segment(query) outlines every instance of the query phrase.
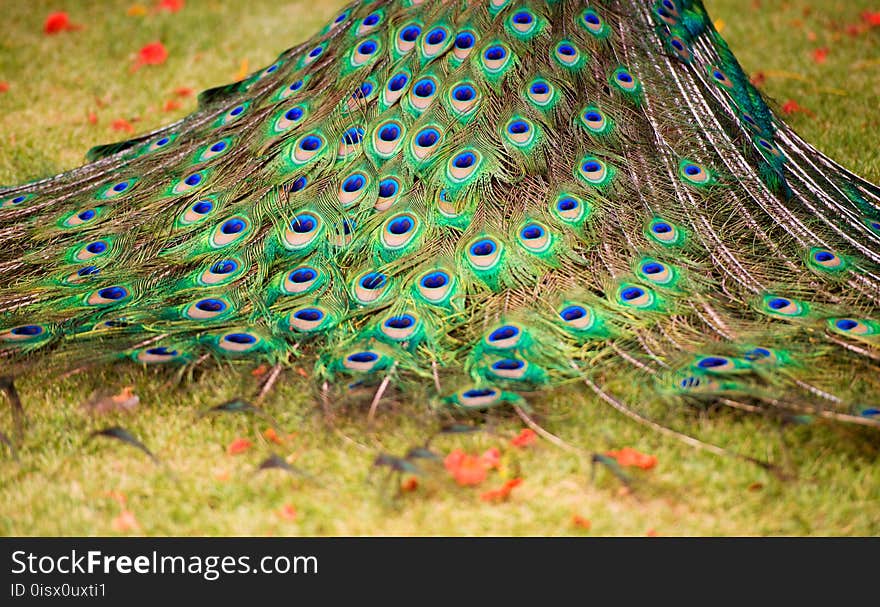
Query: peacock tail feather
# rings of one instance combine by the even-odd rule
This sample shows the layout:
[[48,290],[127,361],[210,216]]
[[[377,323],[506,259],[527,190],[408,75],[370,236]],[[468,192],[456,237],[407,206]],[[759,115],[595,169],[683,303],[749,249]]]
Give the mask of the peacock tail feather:
[[198,112],[157,132],[89,151],[90,164],[49,179],[0,190],[0,360],[5,374],[58,373],[84,365],[119,364],[191,366],[261,362],[312,368],[313,382],[344,394],[364,390],[430,394],[434,405],[464,411],[517,406],[566,383],[581,382],[608,402],[656,401],[671,407],[717,404],[766,413],[804,414],[866,425],[880,425],[880,190],[815,151],[777,117],[744,73],[698,0],[532,1],[370,0],[353,3],[311,40],[281,54],[275,63],[239,82],[202,93]]

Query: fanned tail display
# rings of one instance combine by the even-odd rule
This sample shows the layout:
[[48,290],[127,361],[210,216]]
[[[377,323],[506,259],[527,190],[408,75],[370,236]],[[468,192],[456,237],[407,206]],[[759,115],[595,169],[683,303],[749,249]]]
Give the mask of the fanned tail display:
[[880,425],[880,189],[845,170],[805,143],[777,117],[745,74],[698,0],[508,1],[376,1],[353,3],[313,38],[241,82],[204,92],[197,113],[138,139],[92,149],[87,166],[48,179],[0,190],[0,362],[5,374],[58,373],[83,365],[118,363],[180,367],[241,361],[308,367],[315,383],[342,393],[383,390],[427,394],[436,405],[462,411],[526,405],[532,396],[574,381],[620,407],[647,400],[671,408],[709,403],[780,415],[809,415],[866,425]]

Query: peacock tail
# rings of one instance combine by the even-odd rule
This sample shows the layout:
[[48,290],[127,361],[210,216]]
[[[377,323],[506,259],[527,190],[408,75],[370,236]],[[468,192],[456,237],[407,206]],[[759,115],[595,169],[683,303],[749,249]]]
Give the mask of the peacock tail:
[[282,53],[275,63],[239,82],[200,94],[198,111],[175,124],[132,140],[92,149],[88,165],[48,179],[0,190],[0,361],[5,375],[52,374],[100,364],[168,365],[181,372],[207,364],[262,363],[310,368],[314,384],[341,394],[398,392],[457,412],[519,406],[565,384],[580,383],[623,411],[649,400],[672,408],[712,404],[777,415],[803,415],[880,426],[880,190],[818,153],[781,121],[749,80],[698,0],[530,1],[368,0],[352,4],[308,42]]

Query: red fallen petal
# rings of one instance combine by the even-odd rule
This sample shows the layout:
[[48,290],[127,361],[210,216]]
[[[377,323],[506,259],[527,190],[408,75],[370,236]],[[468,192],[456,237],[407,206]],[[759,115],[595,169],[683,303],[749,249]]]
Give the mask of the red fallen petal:
[[134,127],[126,120],[121,118],[113,121],[111,125],[112,129],[116,131],[122,131],[130,133],[134,133]]
[[402,492],[411,492],[416,490],[419,485],[417,477],[410,477],[404,480],[403,480],[400,487]]
[[880,11],[864,11],[861,16],[863,20],[867,24],[872,27],[880,27]]
[[51,35],[73,29],[68,13],[64,12],[56,12],[48,15],[44,23],[44,34]]
[[803,111],[797,102],[793,100],[787,100],[783,105],[781,109],[783,113],[789,115],[798,112]]
[[814,62],[818,64],[822,64],[826,62],[830,49],[826,47],[822,47],[814,50],[812,55]]
[[290,504],[285,504],[281,509],[278,514],[282,519],[286,520],[291,521],[295,520],[297,516],[297,512],[294,506]]
[[87,119],[90,124],[97,124],[98,120],[98,115],[94,112],[89,112],[88,115]]
[[481,500],[494,502],[505,501],[509,498],[510,494],[514,488],[520,485],[524,481],[520,478],[515,478],[506,482],[501,488],[488,491],[481,495]]
[[139,52],[132,70],[136,70],[143,65],[158,65],[164,63],[168,57],[168,53],[162,42],[158,41],[145,45]]
[[609,451],[605,454],[615,459],[619,465],[626,467],[637,467],[646,470],[654,468],[658,462],[657,457],[652,455],[644,454],[632,448],[626,447],[616,451]]
[[576,514],[572,518],[572,525],[583,529],[588,531],[591,527],[591,521],[586,518]]
[[451,472],[459,467],[466,455],[461,449],[456,449],[449,453],[444,460],[444,465],[447,470]]
[[184,0],[160,0],[157,6],[157,11],[165,11],[175,13],[183,9],[185,4]]
[[134,531],[138,530],[140,526],[133,512],[129,510],[123,510],[111,523],[114,530],[121,533],[123,532]]
[[248,450],[253,446],[252,442],[246,439],[242,438],[238,438],[228,445],[227,450],[228,455],[238,455]]
[[500,467],[500,463],[501,455],[500,451],[496,446],[485,451],[480,457],[480,458],[487,467],[489,469],[496,469]]
[[511,445],[518,447],[525,447],[534,443],[537,439],[537,435],[533,430],[526,428],[521,431],[516,437],[511,440]]
[[194,89],[187,87],[180,87],[174,90],[174,94],[180,97],[188,97],[194,95]]
[[750,82],[756,87],[760,87],[764,85],[766,81],[766,75],[762,72],[757,72],[750,77]]
[[8,82],[4,81],[0,81],[0,93],[5,93],[9,90],[10,86]]
[[175,111],[181,108],[181,103],[175,100],[171,99],[166,101],[163,107],[163,112],[168,112]]

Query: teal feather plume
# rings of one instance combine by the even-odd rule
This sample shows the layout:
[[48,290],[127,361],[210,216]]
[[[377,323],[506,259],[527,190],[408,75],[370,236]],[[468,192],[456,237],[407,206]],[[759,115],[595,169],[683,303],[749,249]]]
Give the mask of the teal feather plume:
[[847,171],[805,143],[771,110],[714,28],[700,0],[508,2],[374,0],[353,3],[314,38],[281,54],[275,63],[234,84],[203,92],[196,113],[160,131],[89,151],[89,164],[59,176],[0,192],[0,362],[9,374],[59,373],[82,364],[204,365],[213,360],[312,366],[314,381],[345,393],[356,385],[429,390],[436,406],[468,411],[524,405],[533,395],[578,380],[614,401],[710,402],[770,413],[816,413],[840,421],[879,425],[863,412],[880,404],[880,189]]

